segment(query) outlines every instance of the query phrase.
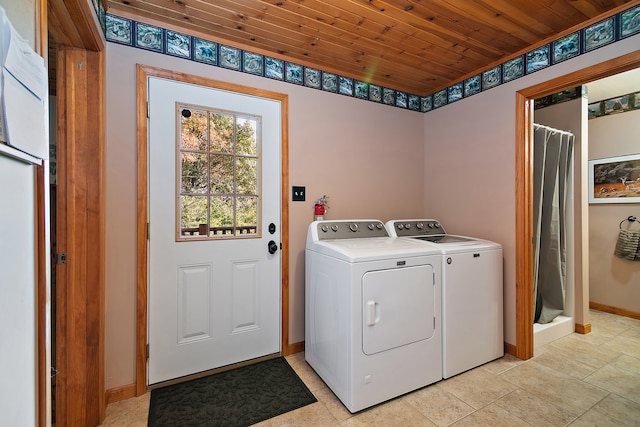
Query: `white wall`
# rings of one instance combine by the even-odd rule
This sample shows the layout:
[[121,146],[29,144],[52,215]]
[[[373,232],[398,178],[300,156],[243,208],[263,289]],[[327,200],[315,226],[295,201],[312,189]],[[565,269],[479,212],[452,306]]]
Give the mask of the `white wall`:
[[105,385],[107,389],[133,383],[135,379],[136,231],[136,138],[135,107],[135,64],[140,63],[287,94],[289,99],[289,184],[306,186],[306,202],[290,202],[290,261],[289,265],[290,309],[289,333],[291,343],[304,341],[304,249],[308,225],[313,219],[313,201],[323,195],[329,195],[329,209],[325,219],[372,218],[383,220],[424,215],[423,114],[237,72],[110,43],[107,47],[106,166],[106,186]]
[[440,219],[449,232],[486,238],[501,243],[504,249],[505,323],[505,341],[515,345],[515,288],[516,259],[515,254],[515,160],[516,146],[515,91],[537,84],[636,50],[640,44],[640,36],[636,35],[627,39],[542,70],[428,113],[424,115],[425,167],[425,214]]

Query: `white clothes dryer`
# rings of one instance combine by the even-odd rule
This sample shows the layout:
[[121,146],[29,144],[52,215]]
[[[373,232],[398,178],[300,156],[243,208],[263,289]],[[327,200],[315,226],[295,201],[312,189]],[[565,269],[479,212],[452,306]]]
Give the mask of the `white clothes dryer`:
[[495,242],[471,237],[447,234],[439,222],[432,219],[419,219],[417,220],[395,220],[387,222],[385,226],[391,236],[404,237],[420,241],[431,247],[437,247],[442,254],[442,270],[443,378],[448,378],[498,358],[504,356],[503,307],[503,263],[502,246]]
[[390,238],[382,222],[375,220],[352,220],[348,221],[315,221],[309,226],[305,255],[305,359],[347,408],[351,412],[359,411],[442,379],[441,328],[441,257],[438,250],[415,240]]

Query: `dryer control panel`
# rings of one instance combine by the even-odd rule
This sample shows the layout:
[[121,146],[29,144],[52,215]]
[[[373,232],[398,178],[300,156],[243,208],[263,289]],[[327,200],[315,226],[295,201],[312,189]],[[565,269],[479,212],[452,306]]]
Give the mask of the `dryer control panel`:
[[352,220],[348,221],[318,221],[315,223],[318,240],[341,239],[368,238],[377,237],[390,237],[382,222],[377,220]]

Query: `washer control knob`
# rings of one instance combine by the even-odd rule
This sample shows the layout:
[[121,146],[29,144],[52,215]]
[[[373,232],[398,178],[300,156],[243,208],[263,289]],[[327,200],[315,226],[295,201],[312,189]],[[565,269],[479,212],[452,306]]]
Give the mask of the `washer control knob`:
[[434,223],[435,228],[440,228],[440,224],[436,222],[435,225]]
[[327,225],[323,225],[322,224],[321,229],[323,232],[327,232],[329,228],[328,227]]
[[408,230],[411,228],[411,224],[408,223],[404,225],[404,228]]
[[434,224],[430,222],[429,224],[428,222],[428,227],[430,228],[434,228]]
[[367,228],[370,230],[374,230],[375,229],[375,225],[373,224],[369,224]]
[[400,230],[402,230],[404,228],[403,224],[397,224],[397,228]]
[[380,229],[384,228],[383,227],[382,223],[377,223],[376,226],[376,228],[380,230]]
[[357,231],[359,227],[358,228],[358,224],[354,223],[353,223],[349,225],[349,230],[353,232],[356,232]]
[[424,224],[420,222],[416,224],[416,228],[420,230],[424,228]]
[[335,225],[335,224],[331,226],[331,230],[335,232],[339,231],[338,230],[338,225]]

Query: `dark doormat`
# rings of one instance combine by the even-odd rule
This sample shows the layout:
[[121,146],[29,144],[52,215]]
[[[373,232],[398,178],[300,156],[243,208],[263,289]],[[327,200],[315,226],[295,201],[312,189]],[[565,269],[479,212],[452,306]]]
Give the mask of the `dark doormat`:
[[315,398],[283,357],[273,359],[242,367],[186,382],[152,390],[150,402],[148,422],[148,427],[171,426],[247,426],[316,402]]

